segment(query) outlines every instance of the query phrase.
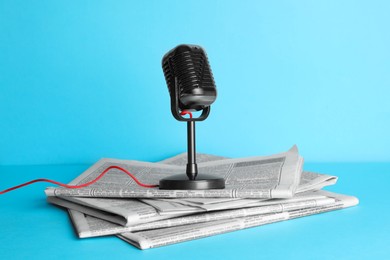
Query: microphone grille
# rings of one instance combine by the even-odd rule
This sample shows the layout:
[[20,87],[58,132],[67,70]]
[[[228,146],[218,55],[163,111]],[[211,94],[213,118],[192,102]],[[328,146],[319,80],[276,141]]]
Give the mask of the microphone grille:
[[179,106],[182,110],[189,109],[200,110],[214,102],[216,98],[216,88],[214,80],[207,56],[204,50],[200,46],[192,45],[179,45],[164,56],[162,63],[164,75],[172,98],[175,86],[175,77],[177,80],[179,91]]

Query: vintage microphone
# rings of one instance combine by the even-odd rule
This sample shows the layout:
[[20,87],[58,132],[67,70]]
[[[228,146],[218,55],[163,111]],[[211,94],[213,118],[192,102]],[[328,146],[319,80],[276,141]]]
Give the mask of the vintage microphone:
[[[190,190],[205,189],[223,189],[226,181],[222,178],[198,173],[196,161],[195,134],[195,121],[202,121],[206,119],[210,112],[210,105],[215,101],[217,94],[216,88],[208,60],[205,52],[202,47],[195,45],[180,45],[170,51],[163,57],[162,62],[163,70],[170,94],[171,102],[171,112],[175,119],[187,122],[187,137],[188,159],[186,170],[186,174],[174,175],[160,180],[158,188],[163,189]],[[184,111],[202,111],[198,118],[185,118],[180,114]]]

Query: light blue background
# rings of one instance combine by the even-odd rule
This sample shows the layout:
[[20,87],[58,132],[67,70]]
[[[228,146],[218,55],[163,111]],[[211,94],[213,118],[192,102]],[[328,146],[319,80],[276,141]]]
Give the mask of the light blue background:
[[389,161],[390,98],[390,1],[119,1],[0,1],[0,164],[92,163],[102,157],[110,157],[146,160],[158,160],[185,150],[185,124],[175,121],[170,113],[168,92],[161,69],[161,58],[168,50],[181,43],[201,44],[207,50],[219,92],[219,96],[209,118],[197,126],[198,151],[234,157],[267,154],[286,150],[293,144],[297,143],[306,161]]

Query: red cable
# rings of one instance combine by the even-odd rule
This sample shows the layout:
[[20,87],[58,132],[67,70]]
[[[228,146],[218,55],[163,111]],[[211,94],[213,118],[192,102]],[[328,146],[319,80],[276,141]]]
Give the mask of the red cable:
[[[104,170],[100,175],[93,180],[89,182],[79,185],[69,185],[58,182],[53,180],[47,179],[37,179],[15,186],[2,191],[0,191],[0,195],[4,194],[11,191],[37,182],[46,182],[61,186],[66,188],[73,189],[81,188],[86,187],[95,183],[103,177],[106,173],[112,169],[116,169],[121,171],[125,173],[133,179],[139,186],[147,188],[151,188],[158,187],[158,185],[154,185],[144,184],[139,181],[138,180],[135,176],[125,169],[121,167],[117,166],[110,166]],[[192,119],[192,113],[188,111],[184,110],[179,114],[182,115],[186,115],[188,114]]]
[[192,113],[188,111],[184,110],[182,111],[181,111],[180,115],[187,115],[187,113],[190,117],[191,119],[192,117]]
[[97,182],[100,179],[109,171],[112,169],[117,169],[121,171],[126,173],[128,175],[140,186],[147,188],[151,188],[158,187],[158,185],[154,185],[144,184],[137,180],[135,176],[125,169],[118,166],[111,166],[107,168],[100,174],[100,175],[93,180],[89,182],[79,185],[69,185],[65,184],[55,181],[47,179],[37,179],[15,186],[2,191],[0,191],[0,195],[4,194],[8,192],[37,182],[47,182],[58,185],[62,187],[73,189],[86,187]]

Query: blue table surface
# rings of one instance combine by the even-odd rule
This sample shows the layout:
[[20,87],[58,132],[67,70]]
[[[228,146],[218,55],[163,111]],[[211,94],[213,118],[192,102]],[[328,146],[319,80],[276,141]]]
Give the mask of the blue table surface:
[[[390,179],[390,163],[306,163],[304,169],[339,176],[338,184],[326,189],[336,192],[357,196],[361,203],[355,207],[248,229],[144,251],[138,249],[114,236],[95,238],[79,239],[75,233],[66,211],[47,203],[43,190],[50,184],[39,183],[0,196],[0,259],[36,259],[60,257],[77,259],[84,258],[103,259],[125,257],[132,259],[205,259],[209,258],[224,259],[277,259],[281,258],[298,259],[390,259],[390,212],[388,200]],[[39,165],[37,166],[0,166],[0,190],[36,178],[45,177],[68,183],[90,165]]]

